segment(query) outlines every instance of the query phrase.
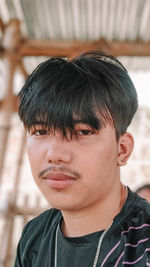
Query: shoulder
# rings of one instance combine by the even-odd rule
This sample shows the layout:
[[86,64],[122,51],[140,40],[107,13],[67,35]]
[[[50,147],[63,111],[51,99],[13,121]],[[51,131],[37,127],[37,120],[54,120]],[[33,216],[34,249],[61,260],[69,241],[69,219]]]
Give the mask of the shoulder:
[[25,225],[21,236],[20,243],[22,244],[27,242],[27,240],[31,242],[33,241],[31,240],[42,239],[47,233],[48,230],[49,232],[54,228],[55,228],[62,216],[60,211],[52,208],[53,209],[47,210],[45,211],[36,217],[31,220]]
[[140,231],[150,231],[150,204],[145,200],[140,197],[129,189],[129,192],[128,197],[123,208],[118,216],[115,218],[114,223],[114,230],[119,229],[120,229],[120,231],[124,233],[124,230],[126,233],[131,232],[140,229],[142,230]]
[[40,214],[31,220],[25,225],[25,229],[32,227],[38,224],[39,227],[43,227],[44,226],[48,223],[50,223],[52,225],[59,220],[61,216],[61,212],[59,210],[52,208],[50,209],[45,211]]
[[142,219],[142,217],[146,219],[149,219],[150,221],[150,203],[149,203],[144,199],[139,196],[135,193],[136,195],[136,199],[135,208],[138,213],[138,215],[137,213],[138,217]]
[[[150,233],[150,205],[147,201],[140,197],[135,193],[131,191],[129,193],[129,199],[126,207],[125,208],[123,224],[122,225],[126,233],[133,232],[138,234],[141,233],[143,234],[144,232],[148,234]],[[127,230],[128,228],[128,232]]]
[[134,214],[132,215],[134,216],[140,220],[148,220],[146,219],[150,220],[150,204],[144,199],[139,196],[134,192],[132,192],[129,188],[129,193],[128,208],[127,206],[129,214],[130,215]]
[[52,239],[56,228],[62,216],[60,211],[55,209],[51,209],[45,211],[38,216],[33,219],[26,224],[22,232],[22,234],[20,240],[18,244],[16,257],[15,266],[34,266],[34,261],[36,257],[36,256],[41,249],[41,245],[45,244],[45,251],[48,246],[50,238]]
[[149,229],[150,232],[150,204],[144,199],[139,196],[137,196],[137,200],[136,202],[135,209],[134,213],[136,218],[138,218],[139,223],[144,224],[142,225],[146,224],[146,225]]

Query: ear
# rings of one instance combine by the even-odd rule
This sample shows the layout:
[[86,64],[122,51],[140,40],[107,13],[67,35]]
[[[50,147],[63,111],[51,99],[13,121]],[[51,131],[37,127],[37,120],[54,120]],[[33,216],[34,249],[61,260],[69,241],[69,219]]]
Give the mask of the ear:
[[133,136],[129,133],[125,132],[127,133],[124,133],[124,134],[120,136],[118,143],[118,161],[117,159],[118,166],[122,166],[126,165],[127,162],[132,152],[134,145],[134,141]]

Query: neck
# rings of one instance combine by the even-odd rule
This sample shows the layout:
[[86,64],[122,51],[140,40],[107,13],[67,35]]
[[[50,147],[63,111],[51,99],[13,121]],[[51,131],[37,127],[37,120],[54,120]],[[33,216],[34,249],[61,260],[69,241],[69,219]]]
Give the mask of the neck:
[[95,203],[95,205],[87,206],[89,207],[76,211],[62,211],[63,219],[61,227],[62,231],[64,235],[70,237],[74,237],[86,235],[95,232],[106,229],[112,222],[115,216],[119,213],[123,206],[127,196],[126,195],[126,190],[125,188],[121,183],[116,191],[110,193],[101,203]]

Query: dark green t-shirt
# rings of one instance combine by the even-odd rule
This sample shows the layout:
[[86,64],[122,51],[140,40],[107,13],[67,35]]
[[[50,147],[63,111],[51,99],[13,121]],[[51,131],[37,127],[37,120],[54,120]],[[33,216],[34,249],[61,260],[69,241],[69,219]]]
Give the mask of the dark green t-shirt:
[[[97,266],[101,267],[112,266],[118,267],[125,266],[138,266],[136,267],[150,266],[150,205],[144,200],[139,197],[133,192],[129,191],[129,194],[125,204],[122,210],[115,218],[111,228],[107,233],[103,241],[99,257]],[[28,223],[24,229],[18,246],[16,259],[15,263],[15,267],[54,267],[55,253],[56,230],[61,221],[62,216],[60,210],[52,209],[43,213]],[[57,267],[92,267],[96,253],[98,241],[103,231],[90,234],[82,237],[70,238],[64,237],[59,226],[58,234],[57,251]]]

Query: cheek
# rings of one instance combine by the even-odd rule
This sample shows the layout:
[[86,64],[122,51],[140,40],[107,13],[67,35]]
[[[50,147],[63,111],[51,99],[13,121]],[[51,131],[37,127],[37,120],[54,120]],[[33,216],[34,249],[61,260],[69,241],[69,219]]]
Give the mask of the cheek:
[[27,142],[27,152],[30,164],[31,162],[32,164],[32,162],[35,158],[37,153],[36,152],[36,146],[30,137]]
[[40,150],[40,146],[37,145],[37,143],[29,139],[27,142],[27,152],[30,165],[32,173],[34,178],[36,178],[40,169],[40,167],[42,163],[42,152],[38,150]]
[[117,157],[118,153],[117,146],[116,146],[112,144],[102,144],[104,145],[100,144],[100,145],[97,144],[96,146],[91,148],[90,153],[86,153],[85,157],[86,156],[88,157],[89,154],[91,161],[98,161],[100,165],[101,164],[113,161],[114,163],[114,161]]
[[103,175],[110,173],[111,173],[112,170],[117,168],[117,158],[118,152],[117,147],[112,145],[108,146],[107,145],[101,146],[103,145],[99,145],[91,147],[90,152],[89,154],[89,151],[85,151],[84,156],[81,151],[80,156],[80,162],[82,162],[81,167],[84,173],[86,172],[88,176],[92,176],[95,174],[96,176]]

